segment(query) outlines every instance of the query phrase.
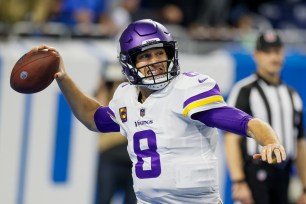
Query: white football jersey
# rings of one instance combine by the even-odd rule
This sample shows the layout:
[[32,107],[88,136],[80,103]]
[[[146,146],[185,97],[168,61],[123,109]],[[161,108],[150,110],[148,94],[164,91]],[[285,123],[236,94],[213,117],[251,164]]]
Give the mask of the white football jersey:
[[120,126],[120,130],[123,135],[127,136],[128,142],[128,153],[133,163],[133,167],[132,171],[134,183],[134,190],[138,200],[144,203],[169,203],[173,204],[180,203],[197,203],[214,204],[218,203],[219,196],[217,168],[217,161],[215,155],[215,151],[217,139],[217,130],[190,118],[192,114],[198,112],[221,107],[226,105],[215,81],[210,77],[196,73],[189,72],[178,75],[166,88],[155,92],[148,97],[144,103],[138,102],[139,91],[136,86],[125,83],[121,84],[116,91],[112,100],[109,106],[115,114],[116,120]]

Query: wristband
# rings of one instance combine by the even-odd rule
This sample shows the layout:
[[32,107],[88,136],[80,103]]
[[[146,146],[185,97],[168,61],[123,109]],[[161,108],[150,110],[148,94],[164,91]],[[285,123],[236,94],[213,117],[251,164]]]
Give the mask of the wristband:
[[[241,179],[237,180],[233,180],[232,183],[234,184],[238,184],[246,182],[246,180],[244,179]],[[305,190],[305,189],[304,188],[304,190]]]

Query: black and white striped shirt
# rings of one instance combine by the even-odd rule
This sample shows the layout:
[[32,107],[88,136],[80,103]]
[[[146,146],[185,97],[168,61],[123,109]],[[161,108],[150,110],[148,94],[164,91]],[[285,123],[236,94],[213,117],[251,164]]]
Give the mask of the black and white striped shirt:
[[[238,82],[233,88],[228,98],[228,103],[230,106],[234,106],[257,118],[259,118],[270,124],[277,134],[281,142],[284,146],[286,150],[288,158],[294,159],[296,156],[297,139],[303,138],[304,133],[303,124],[303,104],[300,96],[294,89],[283,83],[276,85],[272,85],[257,74],[254,74]],[[253,155],[254,153],[258,153],[261,147],[254,140],[245,138],[242,141],[242,150],[248,155]]]

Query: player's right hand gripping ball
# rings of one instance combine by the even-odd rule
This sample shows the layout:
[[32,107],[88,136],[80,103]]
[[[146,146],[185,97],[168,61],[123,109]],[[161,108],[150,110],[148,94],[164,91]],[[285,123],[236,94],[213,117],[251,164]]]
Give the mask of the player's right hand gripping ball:
[[20,93],[28,94],[35,93],[41,91],[50,85],[54,79],[54,75],[58,70],[60,60],[59,56],[55,53],[51,51],[45,50],[41,50],[37,51],[29,51],[18,60],[14,66],[11,73],[10,80],[11,88]]

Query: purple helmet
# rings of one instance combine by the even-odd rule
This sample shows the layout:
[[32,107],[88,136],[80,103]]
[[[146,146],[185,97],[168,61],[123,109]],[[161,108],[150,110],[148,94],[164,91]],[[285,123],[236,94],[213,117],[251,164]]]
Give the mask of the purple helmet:
[[[119,40],[118,53],[119,61],[122,67],[122,72],[127,78],[129,82],[135,85],[145,86],[146,87],[153,90],[158,90],[163,88],[174,78],[179,74],[178,53],[177,44],[176,42],[170,33],[164,26],[159,23],[149,19],[146,19],[133,22],[124,30]],[[161,74],[148,76],[146,77],[136,68],[135,61],[136,57],[139,53],[152,48],[164,48],[167,54],[168,59],[167,62],[167,72]],[[150,69],[151,64],[144,66]]]

